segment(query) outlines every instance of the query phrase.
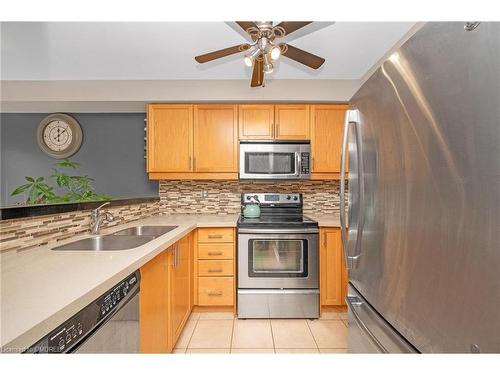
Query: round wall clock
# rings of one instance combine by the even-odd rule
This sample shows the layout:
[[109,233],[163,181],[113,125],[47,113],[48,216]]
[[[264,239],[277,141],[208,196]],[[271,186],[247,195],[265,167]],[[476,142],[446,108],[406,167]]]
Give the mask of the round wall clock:
[[56,113],[45,117],[40,123],[37,130],[37,138],[38,144],[42,151],[54,158],[58,159],[62,159],[70,157],[78,151],[83,141],[83,135],[81,127],[77,120],[70,116],[65,114]]

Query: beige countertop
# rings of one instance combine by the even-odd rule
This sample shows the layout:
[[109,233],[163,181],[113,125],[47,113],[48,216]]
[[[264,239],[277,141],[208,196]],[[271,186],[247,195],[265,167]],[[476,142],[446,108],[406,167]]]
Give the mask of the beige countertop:
[[306,217],[307,216],[316,221],[317,221],[320,227],[340,227],[340,216],[337,214],[306,214]]
[[[161,215],[102,230],[100,234],[108,234],[121,229],[144,224],[159,225],[178,225],[176,229],[157,238],[144,245],[129,250],[119,251],[52,251],[50,245],[17,253],[13,252],[1,255],[1,289],[0,346],[4,349],[19,350],[31,345],[104,293],[109,289],[197,227],[235,227],[239,215]],[[89,237],[91,235],[79,235],[59,243],[62,244]]]

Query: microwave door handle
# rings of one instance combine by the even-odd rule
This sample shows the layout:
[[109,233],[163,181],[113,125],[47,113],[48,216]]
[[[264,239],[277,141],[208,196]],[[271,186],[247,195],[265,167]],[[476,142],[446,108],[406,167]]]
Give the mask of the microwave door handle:
[[300,152],[295,152],[295,176],[299,176],[300,175],[301,165]]

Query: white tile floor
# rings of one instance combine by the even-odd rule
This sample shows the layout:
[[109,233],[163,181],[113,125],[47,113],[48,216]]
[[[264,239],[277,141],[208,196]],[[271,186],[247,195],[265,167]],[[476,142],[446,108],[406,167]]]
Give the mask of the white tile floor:
[[174,354],[232,353],[236,354],[243,353],[280,353],[346,353],[347,343],[347,317],[345,312],[325,312],[319,320],[300,319],[253,319],[239,320],[234,318],[231,312],[193,312],[190,317],[177,343]]

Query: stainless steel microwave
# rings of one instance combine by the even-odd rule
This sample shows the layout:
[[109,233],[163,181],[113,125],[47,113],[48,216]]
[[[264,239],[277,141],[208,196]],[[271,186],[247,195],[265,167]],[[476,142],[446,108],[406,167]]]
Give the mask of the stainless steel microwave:
[[310,179],[310,141],[240,141],[240,162],[239,179]]

